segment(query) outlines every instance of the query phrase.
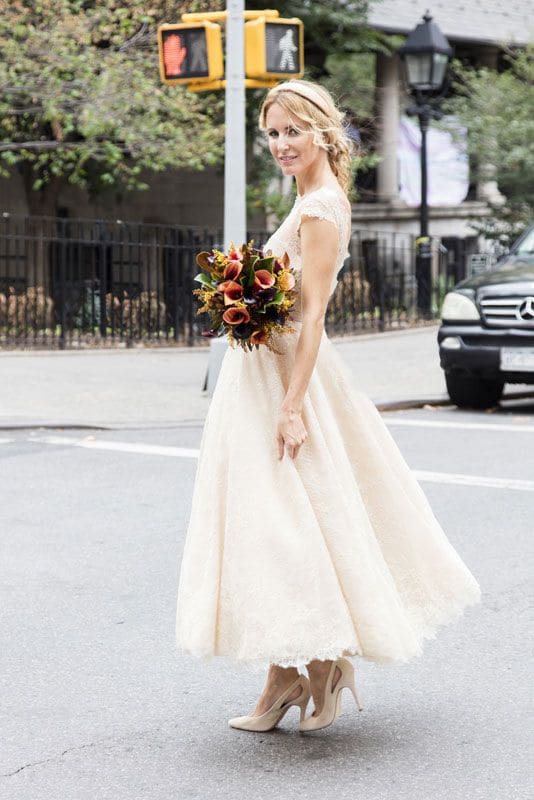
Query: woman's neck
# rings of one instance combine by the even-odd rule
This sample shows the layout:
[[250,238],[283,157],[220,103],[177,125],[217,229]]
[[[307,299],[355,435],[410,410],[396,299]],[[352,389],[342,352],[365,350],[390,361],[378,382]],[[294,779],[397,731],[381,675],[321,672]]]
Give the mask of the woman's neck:
[[335,186],[338,182],[327,160],[326,163],[322,163],[317,165],[313,164],[310,167],[305,173],[296,177],[297,193],[301,196],[317,189],[323,186]]

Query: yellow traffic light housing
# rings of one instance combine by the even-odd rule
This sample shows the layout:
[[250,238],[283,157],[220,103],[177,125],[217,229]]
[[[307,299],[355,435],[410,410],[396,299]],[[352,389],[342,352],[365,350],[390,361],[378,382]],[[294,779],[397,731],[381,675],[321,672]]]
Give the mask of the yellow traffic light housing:
[[245,23],[245,74],[247,78],[263,80],[294,78],[301,78],[304,74],[304,45],[303,22],[297,18],[289,18],[285,19],[260,17]]
[[221,79],[224,75],[221,29],[218,24],[208,21],[201,21],[193,23],[163,24],[158,28],[158,43],[160,74],[162,82],[172,85],[190,83],[201,84]]

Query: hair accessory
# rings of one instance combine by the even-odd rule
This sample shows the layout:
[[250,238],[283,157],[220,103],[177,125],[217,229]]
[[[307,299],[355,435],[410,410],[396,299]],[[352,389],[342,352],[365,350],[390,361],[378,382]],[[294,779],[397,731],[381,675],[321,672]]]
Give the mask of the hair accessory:
[[323,114],[328,115],[324,108],[307,94],[307,89],[303,91],[301,87],[295,88],[284,86],[276,90],[275,94],[279,94],[283,92],[291,92],[298,95],[303,98],[307,100],[320,110]]

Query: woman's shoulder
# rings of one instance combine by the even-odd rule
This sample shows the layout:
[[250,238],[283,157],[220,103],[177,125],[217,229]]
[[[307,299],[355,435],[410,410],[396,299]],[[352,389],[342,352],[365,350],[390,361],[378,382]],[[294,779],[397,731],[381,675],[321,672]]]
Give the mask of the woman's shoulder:
[[351,205],[345,193],[341,187],[336,187],[325,184],[303,195],[297,195],[295,206],[299,211],[301,216],[323,216],[336,219],[336,222],[339,218],[351,213]]

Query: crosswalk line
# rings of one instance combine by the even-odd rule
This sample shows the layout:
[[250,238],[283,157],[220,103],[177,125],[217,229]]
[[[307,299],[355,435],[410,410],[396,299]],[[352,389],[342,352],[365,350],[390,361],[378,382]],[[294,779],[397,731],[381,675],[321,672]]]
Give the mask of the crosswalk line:
[[146,455],[155,455],[167,457],[198,458],[199,450],[194,448],[154,445],[142,443],[138,443],[114,441],[104,441],[86,438],[82,439],[72,437],[52,436],[32,436],[30,441],[61,446],[72,446],[88,449],[135,453]]
[[534,491],[534,481],[519,479],[490,477],[455,473],[434,472],[430,471],[412,470],[412,473],[417,480],[423,482],[455,484],[462,485],[482,487],[526,491]]
[[444,420],[420,420],[384,417],[384,422],[389,426],[433,427],[436,428],[446,428],[462,430],[481,430],[502,432],[525,433],[530,433],[534,434],[534,425],[507,423],[489,423],[459,422]]
[[[101,441],[91,438],[79,438],[50,435],[52,436],[32,436],[29,441],[59,446],[69,446],[95,450],[111,451],[177,458],[198,458],[200,449],[140,443],[113,441]],[[438,472],[421,470],[411,470],[414,477],[420,482],[425,482],[443,484],[453,484],[487,488],[503,489],[523,491],[534,491],[534,481],[519,479],[482,476],[459,473]]]

